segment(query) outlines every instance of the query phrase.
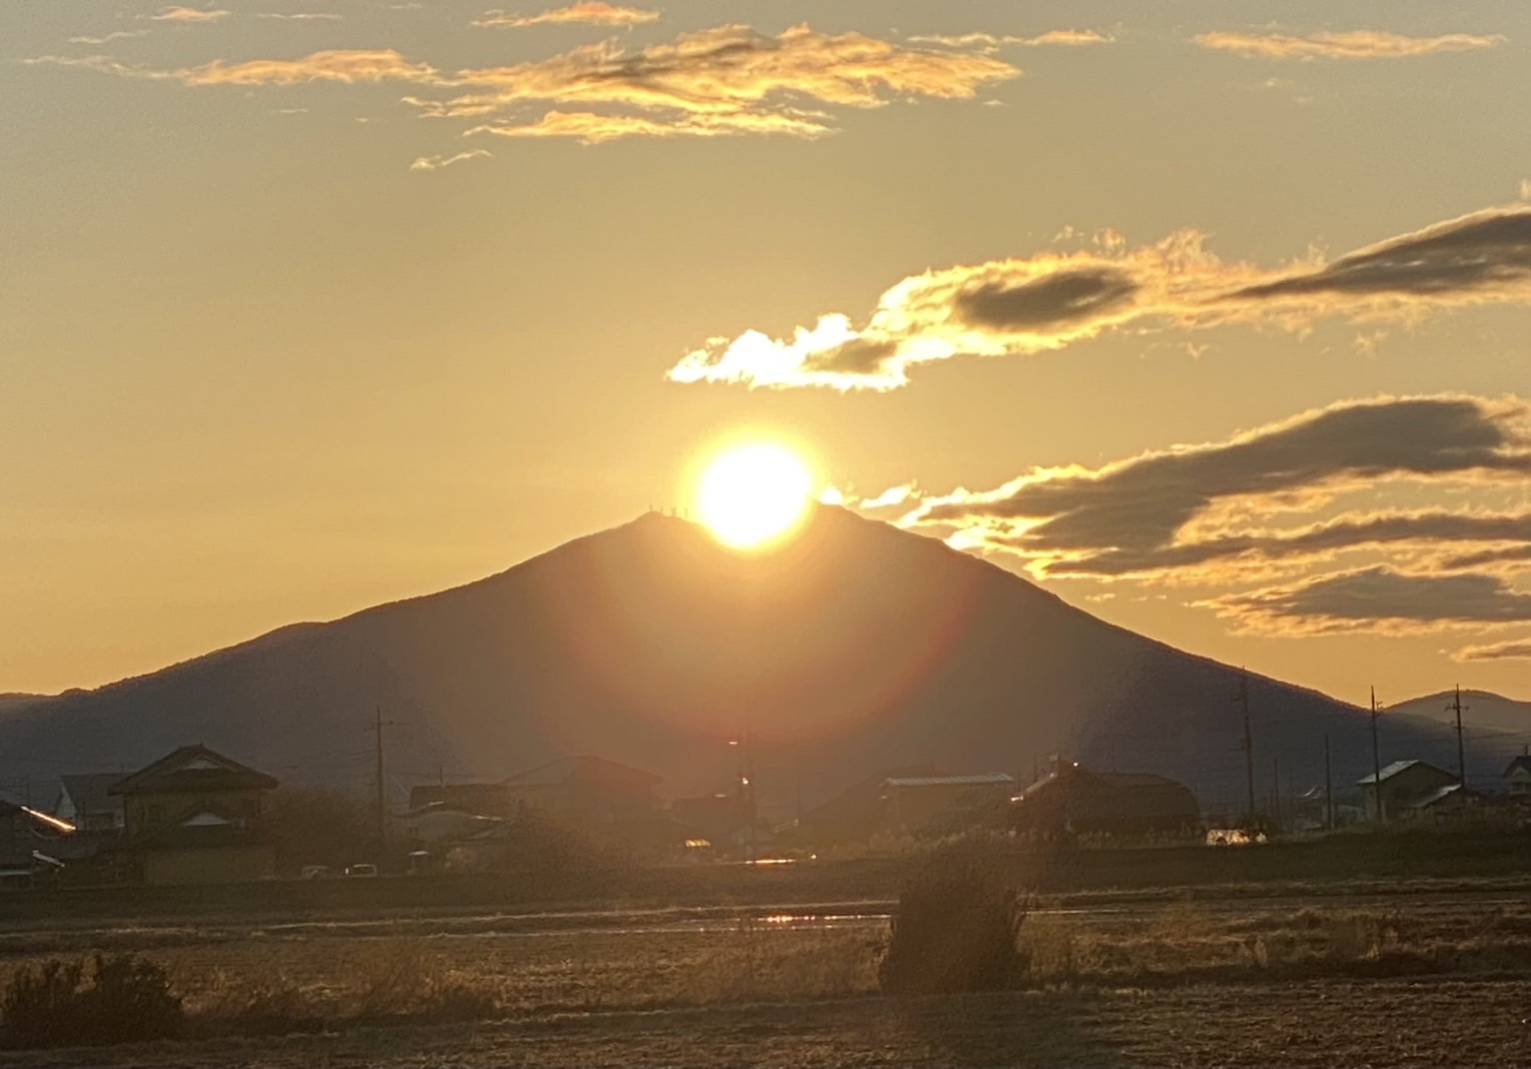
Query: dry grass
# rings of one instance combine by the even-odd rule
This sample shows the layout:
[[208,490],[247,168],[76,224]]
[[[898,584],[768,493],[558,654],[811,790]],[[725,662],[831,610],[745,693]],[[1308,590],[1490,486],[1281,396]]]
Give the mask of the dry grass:
[[[877,964],[887,940],[886,927],[801,928],[767,919],[745,919],[669,927],[527,933],[359,934],[343,931],[265,934],[158,948],[144,952],[167,969],[194,1036],[251,1035],[501,1018],[547,1022],[578,1015],[824,1001],[876,992]],[[1313,981],[1363,984],[1421,973],[1444,979],[1531,977],[1531,904],[1460,897],[1377,905],[1340,901],[1301,906],[1278,901],[1240,904],[1181,901],[1083,914],[1032,912],[1019,930],[1030,968],[1023,982],[1035,991],[1096,996],[1104,992],[1232,985],[1244,988]],[[18,966],[41,959],[32,953],[0,959],[0,984]],[[97,932],[99,945],[110,950],[113,933]]]
[[794,938],[785,940],[767,924],[746,920],[732,934],[707,950],[683,976],[683,988],[677,1001],[692,1005],[744,1002],[775,1002],[834,998],[867,993],[877,988],[877,963],[885,944],[881,934],[832,930],[794,933]]
[[1034,985],[1104,984],[1141,986],[1201,982],[1249,982],[1346,977],[1373,978],[1417,975],[1531,973],[1531,908],[1460,908],[1444,913],[1412,912],[1398,907],[1273,909],[1245,914],[1178,902],[1144,919],[1116,920],[1055,914],[1029,916],[1020,937],[1031,958],[1031,980]]

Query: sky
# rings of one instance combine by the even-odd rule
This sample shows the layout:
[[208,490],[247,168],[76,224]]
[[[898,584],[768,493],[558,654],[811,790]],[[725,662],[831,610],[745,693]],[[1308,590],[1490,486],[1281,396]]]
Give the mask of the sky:
[[463,583],[654,507],[685,505],[698,458],[734,439],[784,440],[808,456],[830,499],[983,556],[1097,615],[1171,644],[1360,702],[1470,685],[1531,698],[1531,127],[1531,7],[1518,0],[1439,3],[794,3],[526,3],[225,0],[199,5],[51,0],[0,9],[0,692],[50,692],[139,674],[278,627]]

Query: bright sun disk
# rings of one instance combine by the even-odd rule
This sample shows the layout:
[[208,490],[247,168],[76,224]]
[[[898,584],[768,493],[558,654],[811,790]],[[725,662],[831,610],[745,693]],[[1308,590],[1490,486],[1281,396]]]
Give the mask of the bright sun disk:
[[785,535],[800,523],[808,511],[814,483],[806,463],[790,449],[776,444],[758,443],[733,447],[713,459],[702,474],[697,491],[697,508],[701,520],[719,541],[738,550],[763,547]]

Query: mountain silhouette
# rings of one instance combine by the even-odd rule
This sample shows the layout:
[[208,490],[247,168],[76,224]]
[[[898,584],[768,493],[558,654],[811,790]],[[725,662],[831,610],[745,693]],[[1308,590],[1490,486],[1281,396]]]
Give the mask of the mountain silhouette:
[[[775,551],[749,556],[720,547],[704,530],[682,519],[650,513],[626,525],[575,540],[496,575],[438,593],[377,606],[328,623],[302,623],[141,677],[44,698],[18,697],[0,709],[0,772],[11,778],[140,766],[181,744],[202,742],[288,781],[358,787],[370,781],[373,710],[383,712],[392,790],[445,775],[496,779],[566,754],[593,753],[655,772],[670,797],[728,789],[745,759],[767,807],[813,804],[884,769],[925,763],[952,772],[1007,771],[1024,781],[1054,752],[1102,769],[1156,772],[1186,781],[1207,808],[1242,809],[1246,789],[1238,670],[1106,624],[1009,572],[923,537],[834,508],[820,506],[798,536]],[[1311,690],[1248,676],[1258,798],[1264,803],[1278,759],[1284,792],[1323,783],[1323,737],[1330,739],[1337,788],[1371,769],[1370,727],[1364,713]],[[1441,724],[1400,720],[1384,726],[1382,761],[1419,756],[1455,767],[1455,737]]]

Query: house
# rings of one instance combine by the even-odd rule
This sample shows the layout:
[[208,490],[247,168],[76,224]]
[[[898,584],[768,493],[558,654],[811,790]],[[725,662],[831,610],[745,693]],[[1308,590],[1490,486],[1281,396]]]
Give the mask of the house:
[[1166,777],[1145,773],[1097,773],[1074,762],[1058,762],[1049,773],[1011,800],[1012,823],[1019,828],[1047,833],[1122,834],[1181,833],[1200,828],[1200,809],[1194,794],[1184,785]]
[[273,778],[199,744],[178,749],[112,785],[107,793],[123,798],[125,842],[135,874],[145,882],[158,884],[236,882],[270,877],[275,871],[275,848],[264,833],[264,795],[278,785]]
[[856,783],[804,814],[798,825],[797,835],[805,841],[820,844],[861,841],[869,839],[882,828],[884,786],[890,779],[941,775],[939,768],[931,763],[883,770]]
[[421,785],[411,788],[409,802],[411,811],[420,811],[429,806],[437,805],[459,812],[494,817],[508,817],[513,810],[510,791],[503,782],[472,782],[456,784]]
[[1016,781],[1012,775],[997,772],[963,775],[893,776],[883,781],[880,798],[883,826],[891,828],[916,828],[929,824],[938,817],[948,817],[977,810],[996,800],[1008,798],[1015,793]]
[[1514,758],[1507,767],[1503,774],[1503,778],[1511,795],[1522,798],[1531,797],[1531,755],[1522,754]]
[[502,822],[502,818],[485,815],[460,809],[446,802],[434,802],[396,816],[393,822],[394,832],[408,844],[430,846],[466,838],[484,831]]
[[121,832],[124,826],[124,810],[122,796],[110,794],[110,788],[125,777],[121,773],[92,773],[88,774],[68,774],[60,776],[59,791],[52,809],[53,815],[75,826],[79,832],[87,834],[108,834]]
[[464,813],[504,818],[532,809],[579,824],[616,824],[656,810],[654,790],[661,777],[592,754],[564,757],[499,781],[417,786],[410,791],[410,810],[421,810],[435,802]]
[[509,777],[503,782],[512,812],[535,810],[580,824],[605,825],[627,822],[652,813],[657,807],[654,790],[661,778],[648,772],[594,755],[581,755],[562,758]]
[[1366,811],[1371,820],[1379,817],[1378,803],[1379,793],[1377,785],[1380,778],[1380,818],[1386,820],[1402,815],[1411,806],[1445,787],[1458,784],[1458,777],[1424,761],[1416,760],[1400,760],[1383,767],[1379,774],[1369,774],[1356,782],[1364,794]]

